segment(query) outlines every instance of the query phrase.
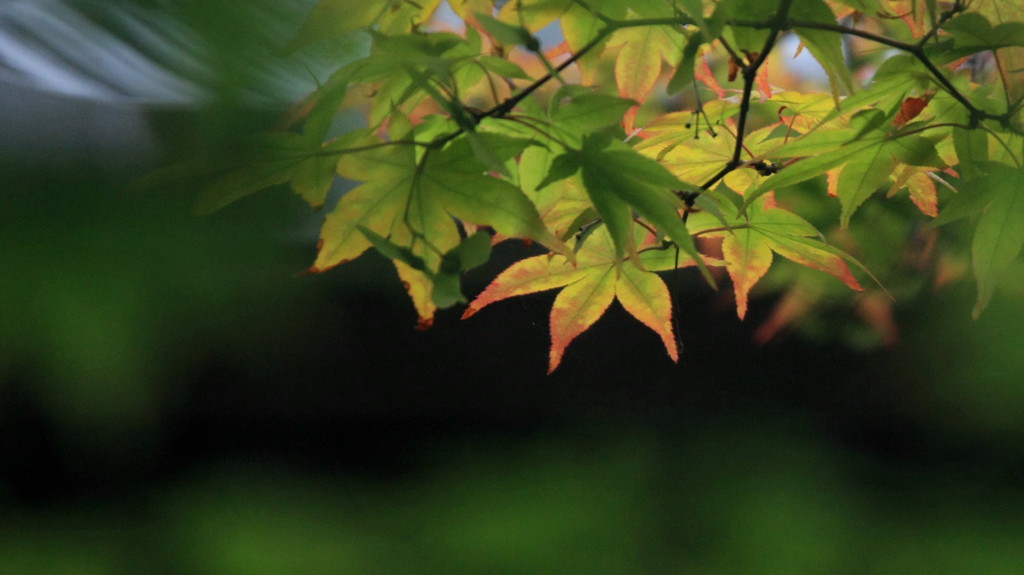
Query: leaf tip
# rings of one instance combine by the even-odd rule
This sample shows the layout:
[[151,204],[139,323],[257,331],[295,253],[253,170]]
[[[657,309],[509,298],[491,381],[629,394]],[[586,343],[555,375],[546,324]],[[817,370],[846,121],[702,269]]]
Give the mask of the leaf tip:
[[549,361],[549,366],[546,373],[548,375],[550,375],[557,369],[559,361],[553,358]]
[[980,294],[972,310],[972,319],[976,321],[987,308],[991,298],[991,296],[984,294]]
[[425,331],[429,329],[433,326],[433,317],[419,317],[414,328],[415,330],[420,331]]
[[549,355],[549,365],[547,371],[547,375],[551,375],[559,366],[564,353],[564,348],[559,349],[552,345]]

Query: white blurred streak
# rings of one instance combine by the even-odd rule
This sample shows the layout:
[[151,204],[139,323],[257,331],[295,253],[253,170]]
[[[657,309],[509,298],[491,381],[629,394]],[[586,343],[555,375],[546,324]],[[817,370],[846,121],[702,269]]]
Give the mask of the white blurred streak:
[[17,0],[0,5],[0,81],[84,98],[169,104],[195,102],[204,97],[204,89],[183,74],[171,69],[138,50],[133,44],[146,46],[148,51],[163,55],[181,71],[201,76],[203,68],[197,51],[202,45],[201,38],[170,18],[159,19],[143,11],[119,5],[103,12],[116,24],[120,37],[59,0]]

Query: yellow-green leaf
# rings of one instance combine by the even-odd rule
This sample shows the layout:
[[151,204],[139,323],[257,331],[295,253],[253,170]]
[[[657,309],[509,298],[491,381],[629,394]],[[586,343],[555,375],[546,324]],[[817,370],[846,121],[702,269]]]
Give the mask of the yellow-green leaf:
[[[550,316],[551,346],[549,356],[549,373],[558,367],[569,344],[602,316],[614,299],[618,299],[626,311],[657,333],[673,361],[677,360],[678,352],[671,322],[672,308],[670,295],[662,279],[654,273],[622,261],[616,254],[616,248],[606,227],[601,225],[579,249],[575,266],[562,256],[536,256],[517,262],[505,270],[480,294],[472,301],[462,318],[468,318],[492,303],[511,297],[559,288],[563,288],[555,300]],[[633,242],[642,243],[644,230],[634,230]],[[680,267],[695,264],[692,259],[683,256],[679,261]]]

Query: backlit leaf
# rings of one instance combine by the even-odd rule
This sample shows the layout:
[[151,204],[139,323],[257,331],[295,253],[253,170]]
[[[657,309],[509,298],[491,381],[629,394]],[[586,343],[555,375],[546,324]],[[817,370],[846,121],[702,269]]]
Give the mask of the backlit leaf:
[[[716,15],[731,20],[767,20],[773,17],[778,6],[775,2],[765,2],[761,0],[724,0],[716,5]],[[731,25],[725,25],[722,35],[740,55],[759,53],[762,49],[770,33],[768,29]]]
[[889,195],[902,188],[906,188],[912,201],[924,215],[934,217],[938,215],[937,202],[937,191],[934,181],[927,170],[912,166],[904,166],[902,170],[897,176]]
[[540,49],[539,41],[529,31],[524,28],[501,21],[485,14],[477,14],[476,19],[493,39],[499,43],[511,46],[518,45],[522,45],[531,51],[536,52]]
[[798,264],[824,272],[837,278],[853,290],[860,291],[861,287],[850,271],[839,251],[821,241],[815,228],[796,214],[775,206],[771,196],[763,196],[749,207],[745,218],[734,218],[736,229],[716,232],[709,235],[723,237],[722,252],[727,270],[733,283],[738,315],[741,319],[745,316],[749,291],[765,274],[773,262],[772,251]]
[[[361,228],[388,239],[393,244],[404,247],[424,262],[424,271],[416,270],[409,258],[398,259],[396,265],[425,324],[431,322],[435,305],[431,293],[434,274],[441,273],[442,255],[459,245],[459,233],[452,216],[473,224],[490,226],[503,235],[530,239],[568,254],[568,248],[547,230],[532,204],[519,189],[504,181],[485,175],[486,168],[476,158],[467,140],[458,140],[444,150],[428,152],[418,163],[414,147],[406,145],[385,146],[344,157],[338,171],[344,176],[364,183],[347,193],[324,221],[317,258],[309,271],[319,272],[358,257],[371,245]],[[522,147],[522,143],[491,134],[480,133],[495,156],[508,158]]]
[[622,119],[624,113],[636,102],[605,94],[595,93],[585,93],[559,104],[553,111],[551,115],[551,122],[569,135],[576,136],[573,142],[579,142],[577,138],[585,134],[618,124]]
[[706,36],[702,33],[698,32],[693,34],[686,39],[686,44],[682,52],[682,57],[666,87],[666,91],[670,94],[674,94],[688,87],[695,80],[696,70],[696,62],[701,47],[705,42]]
[[756,188],[745,195],[745,207],[764,194],[788,186],[800,183],[823,175],[828,171],[849,161],[856,154],[866,152],[870,153],[880,145],[882,140],[881,136],[851,142],[847,147],[805,158],[788,165],[776,174],[767,178]]
[[550,319],[551,344],[548,373],[554,371],[559,365],[567,347],[577,336],[586,330],[598,319],[602,316],[615,297],[615,271],[612,266],[603,270],[589,274],[564,288],[555,299],[552,309]]
[[[796,32],[803,44],[820,64],[827,74],[833,95],[837,101],[841,88],[850,94],[854,91],[854,85],[842,49],[842,36],[826,30],[820,30],[808,28],[798,28]],[[801,19],[828,24],[836,24],[836,19],[832,11],[820,0],[801,0],[794,3],[790,11]]]
[[702,114],[687,111],[670,113],[655,119],[646,125],[637,136],[639,140],[635,148],[646,156],[655,159],[676,177],[694,187],[699,186],[719,171],[731,159],[736,141],[731,132],[718,127],[708,125],[708,119],[715,124],[724,123],[733,131],[736,126],[728,121],[737,111],[736,107],[719,100],[706,105]]
[[[971,249],[978,291],[974,315],[982,313],[1024,246],[1024,200],[1020,199],[1024,153],[1024,28],[1019,0],[784,0],[382,0],[318,0],[287,48],[319,78],[322,73],[317,51],[349,33],[370,40],[362,56],[343,65],[278,121],[273,132],[239,144],[230,154],[211,154],[153,175],[155,184],[179,177],[200,190],[196,209],[208,213],[266,187],[288,187],[314,209],[323,205],[337,175],[357,183],[326,216],[311,273],[357,258],[371,247],[391,260],[419,316],[419,327],[429,327],[437,309],[465,301],[461,284],[465,271],[488,260],[491,245],[514,237],[552,251],[509,266],[466,310],[466,317],[496,300],[558,288],[551,314],[549,368],[556,369],[573,341],[596,322],[614,301],[658,335],[671,359],[678,358],[669,291],[654,272],[676,268],[679,253],[714,285],[708,265],[724,265],[733,286],[738,316],[745,317],[754,288],[789,290],[761,338],[802,313],[809,323],[826,324],[812,312],[842,301],[840,284],[778,260],[824,272],[854,291],[862,289],[850,268],[875,279],[852,255],[832,245],[808,220],[825,226],[837,212],[841,245],[883,269],[901,295],[912,294],[924,281],[906,281],[895,274],[967,259],[955,242],[965,227],[976,225]],[[826,94],[807,89],[799,73],[780,67],[780,38],[794,34],[829,76]],[[891,305],[876,293],[849,306],[893,339]],[[904,206],[882,208],[880,191],[888,197],[905,192],[928,220]],[[962,220],[939,240],[935,226]],[[712,261],[697,248],[723,257]]]
[[764,275],[768,270],[772,262],[772,251],[763,235],[752,229],[738,229],[725,236],[722,246],[723,255],[729,275],[733,283],[738,317],[743,320],[747,310],[747,301],[749,291]]
[[841,224],[844,228],[848,226],[850,218],[856,209],[869,197],[881,188],[887,180],[895,162],[884,146],[880,146],[864,150],[857,154],[849,161],[844,164],[838,178],[836,192],[840,200],[842,208],[840,219]]
[[[1011,105],[1018,105],[1024,98],[1024,49],[1020,45],[1020,41],[1017,37],[1017,44],[1013,46],[1007,46],[995,51],[998,72],[1002,80],[1007,100]],[[983,15],[998,28],[1006,24],[1012,24],[1021,25],[1021,6],[1018,0],[976,0],[971,7]],[[1016,119],[1016,125],[1018,129],[1024,126],[1024,110],[1019,110]]]
[[[269,187],[290,182],[292,190],[314,208],[321,206],[332,183],[337,162],[346,149],[357,146],[369,136],[365,131],[353,130],[335,141],[324,144],[319,139],[293,133],[279,133],[267,134],[257,139],[251,148],[221,162],[227,166],[215,165],[206,166],[207,158],[198,158],[195,165],[173,166],[166,173],[156,172],[151,177],[157,180],[206,176],[194,206],[195,211],[200,214],[212,213],[236,201]],[[217,174],[211,177],[207,171]]]
[[672,240],[687,254],[698,260],[698,265],[709,284],[715,285],[714,280],[700,260],[691,236],[679,216],[679,211],[683,206],[682,201],[671,191],[687,187],[657,162],[639,154],[627,146],[610,141],[604,142],[595,137],[585,139],[581,159],[584,182],[595,207],[609,229],[617,254],[632,253],[636,246],[632,243],[632,209]]
[[[595,230],[590,238],[579,250],[575,266],[560,256],[541,255],[519,261],[504,271],[480,294],[470,303],[463,316],[468,318],[490,304],[511,297],[559,288],[563,288],[556,298],[550,316],[551,346],[549,360],[549,373],[558,367],[569,344],[602,316],[614,299],[618,299],[626,311],[657,333],[673,361],[679,359],[671,322],[672,306],[668,290],[661,278],[652,272],[623,261],[616,255],[616,248],[606,228],[602,227]],[[693,265],[693,259],[680,257],[680,266]],[[643,235],[639,231],[632,240],[640,244]]]
[[[611,47],[620,46],[615,65],[615,76],[619,96],[642,103],[653,89],[661,74],[663,63],[677,60],[682,49],[683,35],[666,26],[644,26],[630,28],[617,32],[610,44]],[[627,133],[632,131],[631,122],[626,127]]]
[[199,214],[208,214],[218,210],[236,201],[266,188],[287,182],[294,177],[297,167],[303,160],[315,156],[319,151],[298,134],[280,134],[266,137],[250,151],[243,153],[238,159],[231,159],[238,165],[229,167],[203,185],[194,205],[194,210]]
[[482,66],[504,78],[529,79],[530,76],[517,64],[508,60],[494,56],[485,55],[479,57],[477,60]]
[[943,26],[943,30],[952,35],[955,47],[953,53],[959,55],[964,55],[984,50],[994,50],[998,48],[1009,46],[1024,46],[1024,22],[1006,22],[993,26],[985,16],[974,12],[967,12],[952,19]]
[[[594,0],[586,3],[586,8],[574,1],[561,20],[562,32],[568,46],[574,53],[579,51],[586,45],[606,31],[607,27],[604,21],[597,16],[595,12],[612,19],[621,19],[625,17],[627,7],[624,3],[617,0]],[[584,83],[591,83],[596,72],[602,50],[598,48],[576,61],[581,73],[581,77]]]
[[987,176],[979,180],[964,183],[962,193],[969,193],[972,188],[983,187],[990,188],[992,200],[979,220],[972,245],[973,267],[977,283],[978,297],[972,313],[976,319],[989,304],[995,289],[1010,265],[1018,256],[1024,243],[1024,196],[1024,170],[993,163]]

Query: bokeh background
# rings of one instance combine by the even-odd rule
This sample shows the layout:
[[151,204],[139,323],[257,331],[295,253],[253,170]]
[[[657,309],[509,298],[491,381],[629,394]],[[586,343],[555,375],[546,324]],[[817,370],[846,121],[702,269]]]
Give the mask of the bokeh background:
[[[979,321],[969,320],[973,291],[968,281],[923,291],[895,306],[900,336],[889,346],[866,344],[842,305],[816,329],[790,330],[763,346],[752,343],[754,331],[771,314],[773,296],[757,299],[746,322],[737,321],[727,294],[712,293],[687,274],[680,284],[683,357],[672,365],[654,335],[616,308],[574,343],[558,372],[546,377],[546,320],[553,292],[503,302],[464,322],[450,309],[427,331],[414,331],[415,315],[386,260],[373,254],[318,277],[297,274],[311,263],[320,219],[285,190],[270,190],[205,218],[192,215],[193,188],[139,189],[131,183],[166,158],[223,153],[273,123],[333,65],[362,48],[350,39],[285,58],[276,53],[314,2],[16,1],[0,3],[0,457],[0,574],[641,573],[943,573],[1016,574],[1024,571],[1024,298],[1004,292]],[[499,245],[493,262],[466,277],[468,292],[480,289],[522,249]]]

